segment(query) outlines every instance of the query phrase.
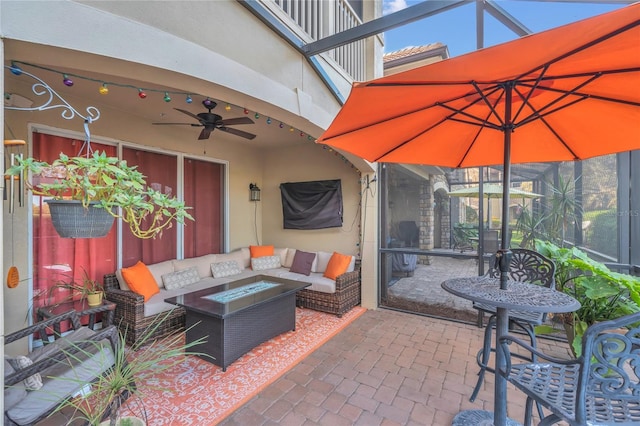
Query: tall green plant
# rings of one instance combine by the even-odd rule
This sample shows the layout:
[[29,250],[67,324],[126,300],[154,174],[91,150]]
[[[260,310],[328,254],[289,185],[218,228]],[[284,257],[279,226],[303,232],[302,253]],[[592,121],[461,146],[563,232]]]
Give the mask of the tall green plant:
[[527,208],[523,206],[521,213],[516,222],[515,226],[515,230],[519,232],[522,236],[522,240],[520,246],[524,248],[535,249],[536,241],[538,240],[546,238],[546,233],[544,228],[545,216],[541,214],[534,213]]
[[548,236],[551,240],[556,242],[562,247],[564,247],[568,227],[574,224],[578,213],[582,211],[582,205],[576,201],[575,192],[576,183],[582,178],[579,177],[574,180],[566,180],[559,176],[558,186],[549,185],[551,192],[550,203],[548,207],[550,211],[546,216],[546,228]]
[[[580,356],[582,337],[587,328],[597,322],[616,318],[636,312],[640,312],[640,278],[612,271],[605,265],[588,257],[586,253],[576,248],[561,248],[549,242],[538,241],[536,248],[538,252],[553,260],[556,265],[555,281],[557,289],[570,295],[581,303],[581,307],[576,311],[563,317],[565,323],[572,326],[573,336],[568,333],[568,337],[575,355]],[[541,328],[537,331],[545,332],[545,328]]]
[[[126,331],[118,334],[118,339],[114,356],[114,365],[104,374],[86,385],[91,387],[90,393],[65,401],[57,407],[56,412],[70,406],[74,411],[72,421],[79,420],[86,422],[90,425],[98,425],[107,417],[111,426],[115,425],[122,404],[127,397],[135,399],[131,403],[139,405],[144,414],[144,407],[141,400],[144,391],[135,383],[147,382],[154,376],[183,362],[186,356],[212,357],[206,354],[192,351],[194,347],[205,342],[207,338],[203,337],[189,343],[185,343],[185,332],[179,332],[163,339],[155,340],[151,337],[157,329],[173,313],[170,311],[153,322],[141,338],[127,350],[126,345]],[[84,359],[91,357],[93,353],[100,353],[99,342],[90,342],[94,346],[81,350],[79,342],[72,345],[67,352],[70,356],[77,357],[80,352]],[[71,375],[67,380],[77,383],[78,379]],[[103,360],[110,364],[110,360]]]

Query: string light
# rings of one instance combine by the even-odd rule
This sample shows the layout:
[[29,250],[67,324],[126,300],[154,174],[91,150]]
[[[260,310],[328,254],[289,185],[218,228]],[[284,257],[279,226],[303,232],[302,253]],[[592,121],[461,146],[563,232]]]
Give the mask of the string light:
[[214,102],[207,97],[206,99],[202,101],[202,104],[207,108],[212,107],[210,108],[214,108],[216,106],[215,102]]
[[12,61],[10,68],[11,73],[18,76],[22,74],[22,69],[13,62]]
[[[171,95],[176,95],[185,96],[185,102],[189,104],[193,103],[192,93],[176,91],[168,91],[150,88],[137,87],[132,85],[96,79],[89,77],[57,70],[21,61],[12,61],[9,69],[11,73],[17,76],[22,75],[23,71],[19,64],[36,68],[55,73],[62,77],[62,83],[68,87],[73,87],[76,79],[91,81],[100,84],[98,92],[102,95],[109,94],[109,86],[136,90],[137,94],[140,99],[146,99],[149,93],[160,93],[164,95],[163,100],[168,103],[172,101]],[[207,96],[202,102],[205,106],[210,105],[215,108],[216,102]],[[224,108],[227,112],[232,110],[232,104],[226,102]],[[278,128],[285,129],[285,122],[279,121]],[[273,121],[271,117],[266,117],[266,124],[272,124]],[[259,120],[261,114],[256,111],[253,116]],[[244,115],[248,115],[250,112],[248,108],[243,108]],[[290,132],[297,130],[292,126],[287,126]],[[306,136],[305,132],[300,131],[300,137]],[[307,135],[308,140],[313,141],[312,135]],[[239,108],[241,106],[233,105]]]
[[74,84],[74,83],[71,79],[70,80],[66,74],[63,74],[63,84],[68,87],[72,87]]

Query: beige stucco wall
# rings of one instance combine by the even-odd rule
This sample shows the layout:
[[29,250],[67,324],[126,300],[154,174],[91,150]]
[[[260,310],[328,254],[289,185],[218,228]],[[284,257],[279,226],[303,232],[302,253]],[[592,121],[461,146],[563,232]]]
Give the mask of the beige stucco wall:
[[[260,23],[235,1],[194,2],[89,2],[85,4],[69,1],[26,2],[1,0],[0,5],[0,33],[5,57],[46,65],[53,68],[70,67],[86,72],[99,72],[115,80],[132,77],[194,93],[216,93],[221,99],[273,116],[309,134],[319,135],[341,107],[304,58]],[[228,164],[228,250],[257,243],[254,227],[257,223],[259,242],[314,250],[336,250],[352,254],[358,253],[359,222],[367,216],[363,248],[367,270],[363,272],[363,305],[376,307],[375,227],[376,219],[375,197],[370,197],[366,210],[358,209],[361,191],[358,172],[339,155],[331,155],[311,141],[303,146],[266,151],[231,142],[210,143],[204,146],[178,127],[156,127],[116,107],[97,104],[103,116],[90,126],[94,140],[127,144],[222,161]],[[278,184],[282,182],[337,178],[342,180],[345,211],[344,226],[339,229],[298,232],[283,230]],[[28,279],[29,263],[29,231],[26,205],[11,217],[3,204],[3,277],[12,264],[18,265],[22,277]],[[4,117],[17,138],[29,139],[29,125],[83,138],[81,120],[62,120],[59,111],[20,112],[4,110]],[[13,289],[3,289],[4,333],[24,327],[29,297],[27,281]],[[257,218],[254,212],[255,204],[248,201],[248,184],[255,181],[262,189],[262,200],[258,205]],[[330,75],[345,97],[351,85],[337,73]],[[11,92],[29,95],[30,87],[12,82]],[[84,99],[71,95],[67,99],[72,105],[86,106]]]

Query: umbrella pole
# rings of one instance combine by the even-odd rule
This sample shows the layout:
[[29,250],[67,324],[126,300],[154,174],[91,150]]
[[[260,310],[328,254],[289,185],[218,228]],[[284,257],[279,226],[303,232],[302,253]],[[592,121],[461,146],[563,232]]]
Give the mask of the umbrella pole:
[[[502,207],[501,246],[497,254],[500,272],[500,288],[505,291],[507,288],[509,265],[511,258],[511,253],[507,247],[507,238],[509,225],[508,214],[510,193],[509,189],[511,172],[511,163],[510,159],[511,149],[511,134],[513,129],[511,105],[512,99],[512,84],[508,82],[505,87],[504,145],[503,202]],[[506,367],[505,354],[500,350],[496,350],[496,367],[494,397],[494,425],[499,426],[507,424],[507,408],[506,404],[507,390],[506,378],[501,373]],[[508,311],[504,308],[497,308],[496,317],[496,341],[508,334]]]

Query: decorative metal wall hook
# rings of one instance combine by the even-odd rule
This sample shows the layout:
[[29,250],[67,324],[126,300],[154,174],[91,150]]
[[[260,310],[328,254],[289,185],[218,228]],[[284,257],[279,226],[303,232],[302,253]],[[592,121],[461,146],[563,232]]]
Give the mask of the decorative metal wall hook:
[[78,116],[84,120],[84,127],[86,140],[83,146],[87,146],[87,156],[91,152],[90,141],[90,133],[88,125],[100,118],[100,112],[95,106],[88,106],[86,109],[86,115],[82,114],[72,106],[58,93],[40,78],[28,72],[21,69],[14,65],[10,66],[3,66],[17,76],[26,75],[37,81],[32,86],[32,91],[35,95],[40,96],[43,101],[41,105],[25,107],[5,106],[6,110],[29,111],[44,111],[54,109],[62,109],[61,114],[62,118],[70,120]]

